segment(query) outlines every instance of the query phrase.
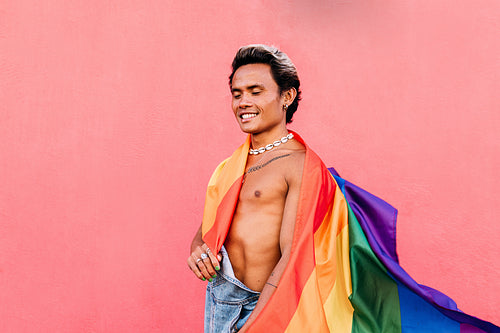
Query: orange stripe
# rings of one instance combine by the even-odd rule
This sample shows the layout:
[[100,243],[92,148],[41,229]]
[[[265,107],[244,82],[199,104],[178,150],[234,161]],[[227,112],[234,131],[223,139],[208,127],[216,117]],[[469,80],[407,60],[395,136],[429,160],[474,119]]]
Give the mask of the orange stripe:
[[[242,145],[233,153],[231,157],[222,162],[215,170],[209,182],[207,189],[202,226],[202,231],[203,239],[212,250],[218,252],[227,234],[233,215],[228,213],[228,209],[232,208],[233,212],[237,201],[241,184],[241,178],[244,172],[250,144],[250,136],[248,136],[246,142]],[[223,217],[228,220],[222,220]]]
[[217,180],[224,169],[226,162],[230,159],[228,158],[219,164],[213,173],[210,179],[207,187],[204,210],[202,228],[202,233],[203,235],[212,227],[215,222],[216,211],[217,207],[220,202],[221,198],[219,198],[219,188],[217,184]]
[[203,241],[211,248],[214,253],[218,253],[223,244],[229,230],[237,204],[242,182],[242,177],[240,176],[226,192],[216,211],[214,222],[211,228],[203,234]]

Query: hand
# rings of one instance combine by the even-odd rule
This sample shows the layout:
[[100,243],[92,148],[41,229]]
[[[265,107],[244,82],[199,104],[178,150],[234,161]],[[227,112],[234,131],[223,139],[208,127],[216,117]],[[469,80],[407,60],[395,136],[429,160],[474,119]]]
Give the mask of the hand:
[[203,281],[207,280],[212,281],[212,278],[216,276],[216,272],[220,269],[220,261],[222,258],[219,253],[216,257],[213,253],[205,243],[200,246],[195,247],[191,254],[188,258],[187,263],[189,267],[198,278]]

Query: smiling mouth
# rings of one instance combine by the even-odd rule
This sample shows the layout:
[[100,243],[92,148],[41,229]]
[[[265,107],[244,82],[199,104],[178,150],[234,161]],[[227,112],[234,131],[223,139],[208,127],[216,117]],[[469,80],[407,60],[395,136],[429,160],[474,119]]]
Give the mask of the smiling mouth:
[[244,120],[250,119],[255,117],[259,114],[255,113],[245,113],[240,115],[240,118]]

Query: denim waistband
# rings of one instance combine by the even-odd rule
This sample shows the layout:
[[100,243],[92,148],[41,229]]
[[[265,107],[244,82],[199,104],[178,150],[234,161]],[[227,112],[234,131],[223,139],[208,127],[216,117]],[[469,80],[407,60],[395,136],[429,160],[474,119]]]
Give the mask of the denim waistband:
[[207,284],[204,326],[205,328],[204,333],[230,333],[237,332],[245,323],[254,309],[259,299],[260,293],[252,290],[236,278],[228,255],[226,250],[223,246],[220,253],[222,255],[221,268],[213,280]]

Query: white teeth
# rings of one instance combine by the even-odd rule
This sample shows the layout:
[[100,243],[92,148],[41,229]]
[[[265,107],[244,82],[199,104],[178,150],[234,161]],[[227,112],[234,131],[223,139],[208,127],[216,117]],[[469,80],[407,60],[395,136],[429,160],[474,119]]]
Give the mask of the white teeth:
[[241,115],[242,120],[243,119],[247,119],[252,118],[256,116],[256,114],[245,114]]

